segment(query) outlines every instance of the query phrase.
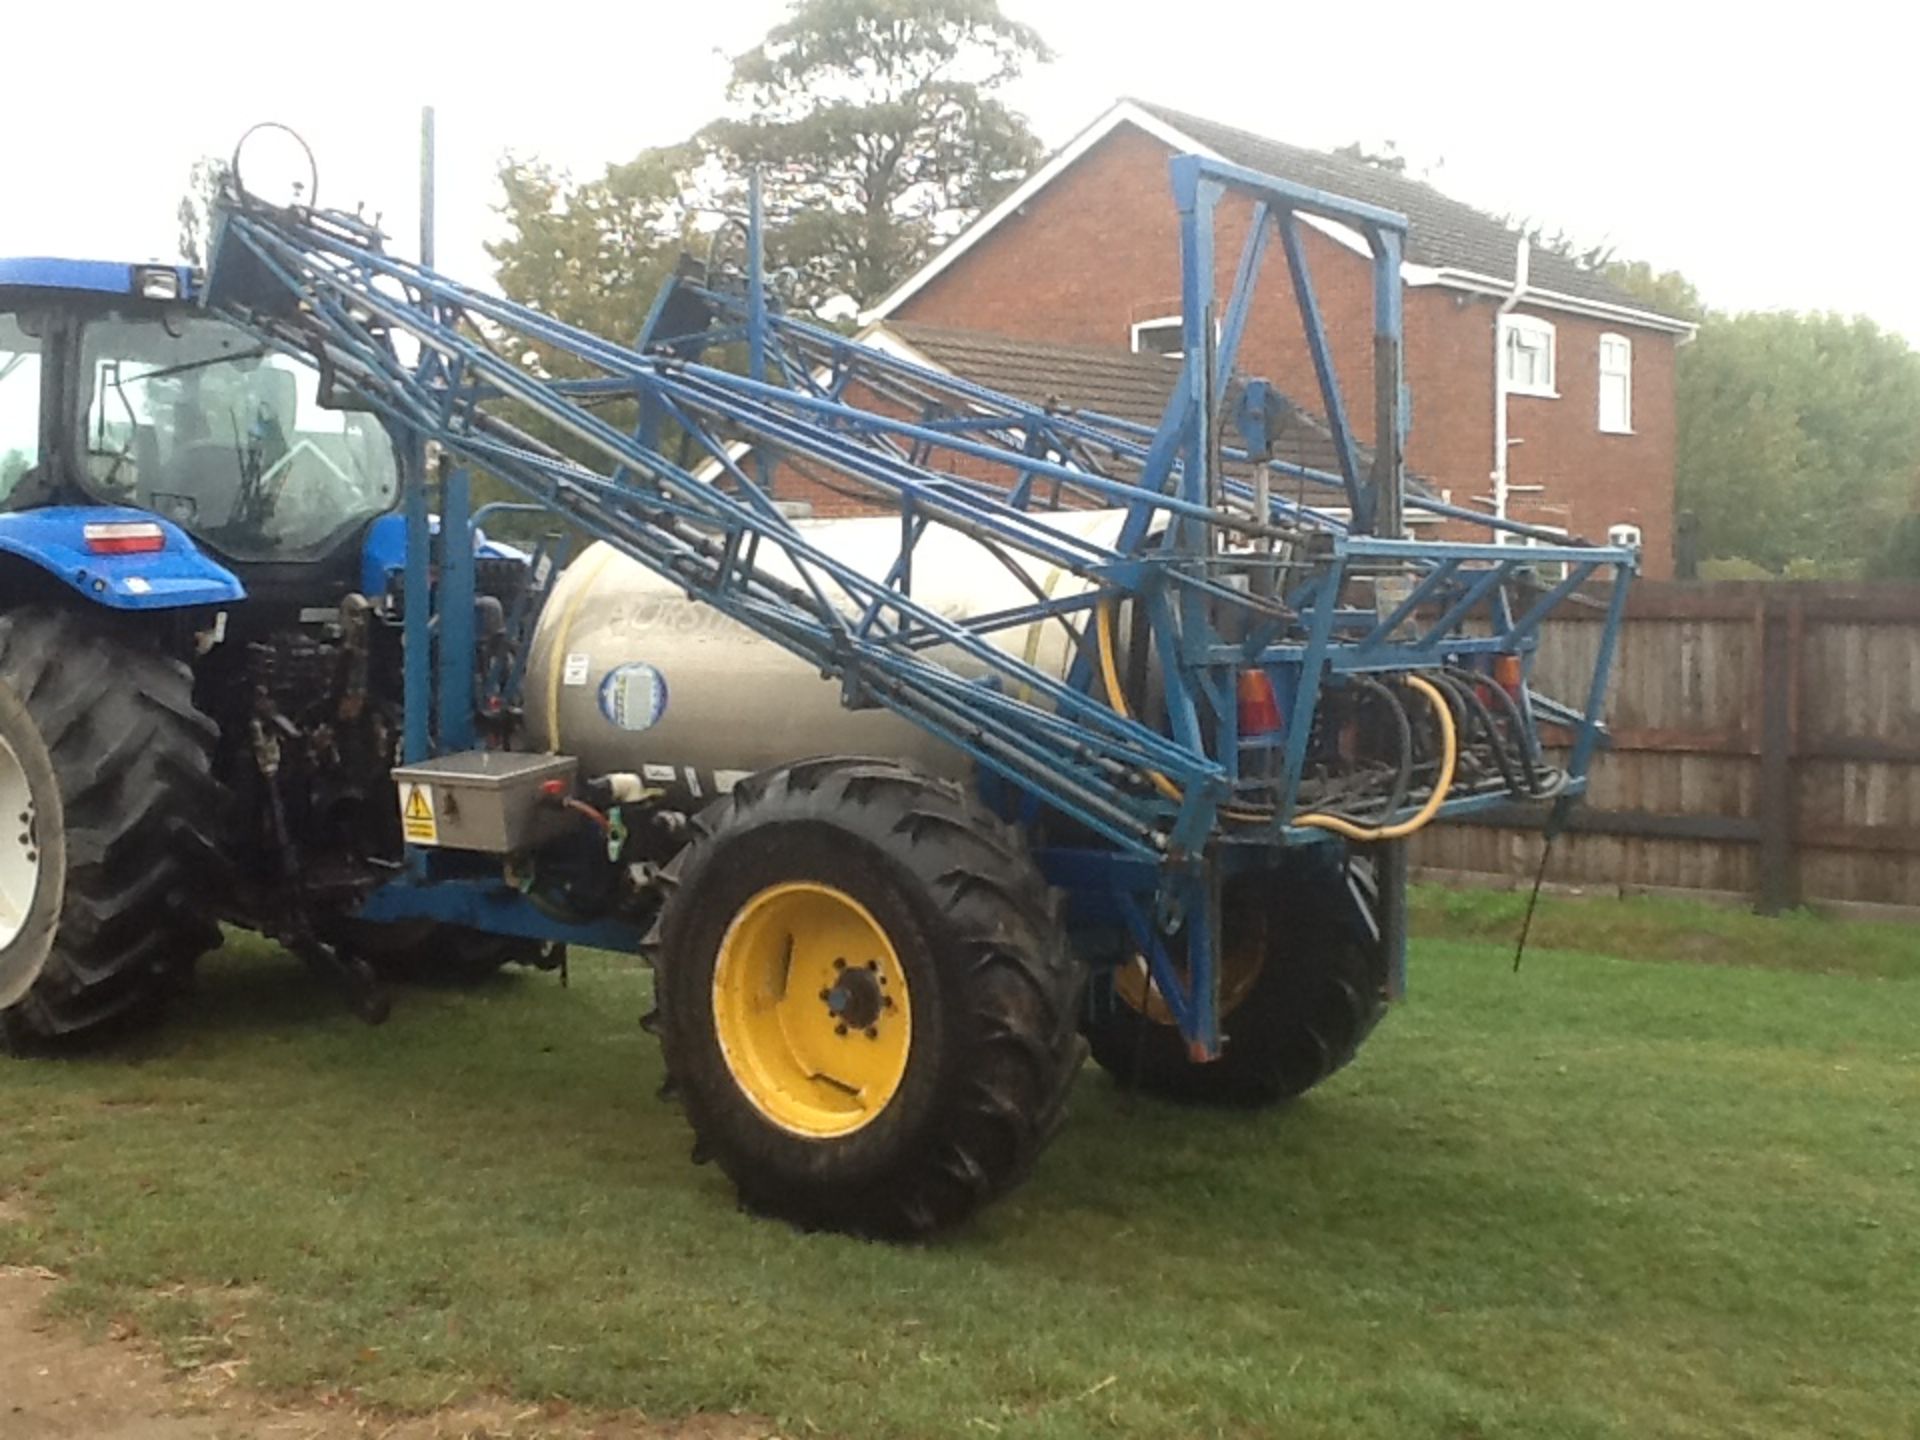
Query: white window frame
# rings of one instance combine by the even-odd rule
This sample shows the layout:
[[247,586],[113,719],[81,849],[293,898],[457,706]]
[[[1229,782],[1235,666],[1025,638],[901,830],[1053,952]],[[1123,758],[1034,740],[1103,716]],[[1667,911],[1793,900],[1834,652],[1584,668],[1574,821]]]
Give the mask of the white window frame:
[[[1597,418],[1598,428],[1602,433],[1633,434],[1632,361],[1632,343],[1630,337],[1614,332],[1605,332],[1599,337],[1598,346]],[[1622,410],[1617,417],[1608,414],[1607,383],[1611,377],[1623,381]],[[1617,347],[1623,362],[1615,368],[1608,368],[1609,346]]]
[[[1164,358],[1181,359],[1185,357],[1184,348],[1166,351],[1141,348],[1140,339],[1143,331],[1167,328],[1176,330],[1184,342],[1184,319],[1179,313],[1151,317],[1130,323],[1130,349],[1132,353],[1159,356]],[[1214,338],[1217,346],[1223,333],[1221,324],[1217,319],[1214,328]]]
[[1142,334],[1146,331],[1170,328],[1182,333],[1184,325],[1183,315],[1173,314],[1152,317],[1132,323],[1130,327],[1130,348],[1132,353],[1159,355],[1169,358],[1184,358],[1184,348],[1171,350],[1143,349],[1141,343]]
[[[1504,369],[1507,394],[1558,399],[1556,340],[1555,326],[1550,322],[1531,315],[1512,313],[1501,318],[1498,362]],[[1510,341],[1516,337],[1522,337],[1545,348],[1546,372],[1544,384],[1536,380],[1524,382],[1515,379],[1511,368],[1509,352]]]

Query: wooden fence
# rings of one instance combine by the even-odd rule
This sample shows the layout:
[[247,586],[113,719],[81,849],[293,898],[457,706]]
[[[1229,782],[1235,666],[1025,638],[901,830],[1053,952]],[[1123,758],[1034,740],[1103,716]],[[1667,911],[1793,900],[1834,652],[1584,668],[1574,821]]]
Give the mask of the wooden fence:
[[[1596,762],[1589,797],[1554,848],[1548,882],[1625,893],[1684,891],[1747,898],[1767,912],[1799,904],[1888,918],[1920,919],[1920,586],[1776,582],[1695,584],[1642,582],[1631,595],[1608,708],[1614,746]],[[1539,860],[1541,837],[1516,811],[1498,811],[1419,836],[1411,860],[1421,871],[1483,883],[1529,883]],[[1601,633],[1598,614],[1581,612],[1548,625],[1537,674],[1543,689],[1571,701],[1583,697]]]

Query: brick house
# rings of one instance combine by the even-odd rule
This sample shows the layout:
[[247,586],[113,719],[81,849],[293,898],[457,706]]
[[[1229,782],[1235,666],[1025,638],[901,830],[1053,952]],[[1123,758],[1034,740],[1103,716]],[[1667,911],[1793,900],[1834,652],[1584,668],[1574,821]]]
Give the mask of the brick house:
[[[1500,501],[1511,518],[1600,538],[1622,524],[1639,530],[1649,575],[1672,574],[1675,346],[1691,336],[1691,323],[1650,311],[1606,278],[1550,251],[1522,246],[1520,232],[1403,174],[1274,141],[1144,102],[1123,99],[866,314],[870,337],[925,359],[959,355],[961,370],[984,363],[954,332],[984,333],[1012,343],[1033,376],[1029,399],[1047,390],[1045,348],[1058,347],[1062,375],[1098,372],[1097,351],[1165,358],[1180,348],[1178,231],[1166,163],[1175,152],[1201,153],[1401,212],[1411,221],[1405,260],[1405,376],[1413,395],[1407,466],[1448,499],[1492,511]],[[1371,373],[1371,276],[1359,237],[1317,221],[1305,232],[1306,248],[1357,434],[1370,443]],[[1240,370],[1267,377],[1300,402],[1318,396],[1277,246],[1241,345]],[[1219,293],[1227,294],[1250,211],[1244,206],[1218,215]]]

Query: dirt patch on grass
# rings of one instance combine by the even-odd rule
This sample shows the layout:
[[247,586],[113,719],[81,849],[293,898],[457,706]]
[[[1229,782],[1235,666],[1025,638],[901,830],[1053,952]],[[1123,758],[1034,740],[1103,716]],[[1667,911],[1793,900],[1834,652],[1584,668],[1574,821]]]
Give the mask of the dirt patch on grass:
[[[236,1384],[232,1361],[185,1372],[172,1371],[155,1355],[129,1341],[91,1342],[45,1317],[42,1307],[59,1278],[45,1269],[0,1266],[0,1347],[7,1383],[0,1395],[0,1435],[7,1440],[373,1440],[758,1440],[776,1434],[770,1425],[731,1417],[698,1417],[675,1424],[659,1424],[634,1416],[588,1414],[555,1407],[488,1399],[412,1417],[367,1410],[343,1395],[278,1406]],[[0,1197],[0,1221],[6,1217],[7,1197]]]

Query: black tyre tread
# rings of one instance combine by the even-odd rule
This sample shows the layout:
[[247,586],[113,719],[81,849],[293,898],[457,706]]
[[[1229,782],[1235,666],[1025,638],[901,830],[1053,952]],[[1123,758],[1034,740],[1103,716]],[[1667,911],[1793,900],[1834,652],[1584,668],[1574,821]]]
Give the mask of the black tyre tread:
[[1339,892],[1342,872],[1311,871],[1268,883],[1277,908],[1270,924],[1270,950],[1258,981],[1233,1011],[1221,1018],[1224,1041],[1221,1058],[1206,1064],[1192,1062],[1176,1029],[1149,1019],[1110,992],[1090,1012],[1087,1028],[1093,1059],[1122,1085],[1183,1103],[1249,1107],[1273,1104],[1305,1093],[1350,1063],[1387,1010],[1384,963],[1378,947],[1348,924],[1348,898]]
[[48,744],[65,811],[68,873],[55,950],[35,987],[0,1019],[15,1044],[51,1041],[151,1017],[200,954],[219,944],[219,932],[200,900],[216,857],[224,793],[210,772],[217,727],[192,703],[193,676],[186,664],[116,633],[110,621],[83,612],[35,607],[0,616],[0,675],[16,690]]
[[[755,776],[699,816],[695,839],[665,869],[667,895],[644,950],[656,973],[658,1023],[667,1069],[666,1092],[679,1098],[700,1141],[728,1173],[746,1207],[811,1228],[829,1228],[893,1239],[915,1239],[952,1226],[1023,1179],[1058,1126],[1086,1049],[1078,1024],[1085,972],[1066,941],[1060,898],[1043,881],[1018,835],[964,788],[889,760],[825,758]],[[956,995],[970,1040],[968,1064],[935,1100],[940,1116],[895,1164],[852,1190],[810,1187],[772,1169],[716,1134],[696,1057],[689,1055],[662,969],[688,925],[705,872],[748,832],[801,815],[840,817],[934,904],[954,953],[967,957]]]

